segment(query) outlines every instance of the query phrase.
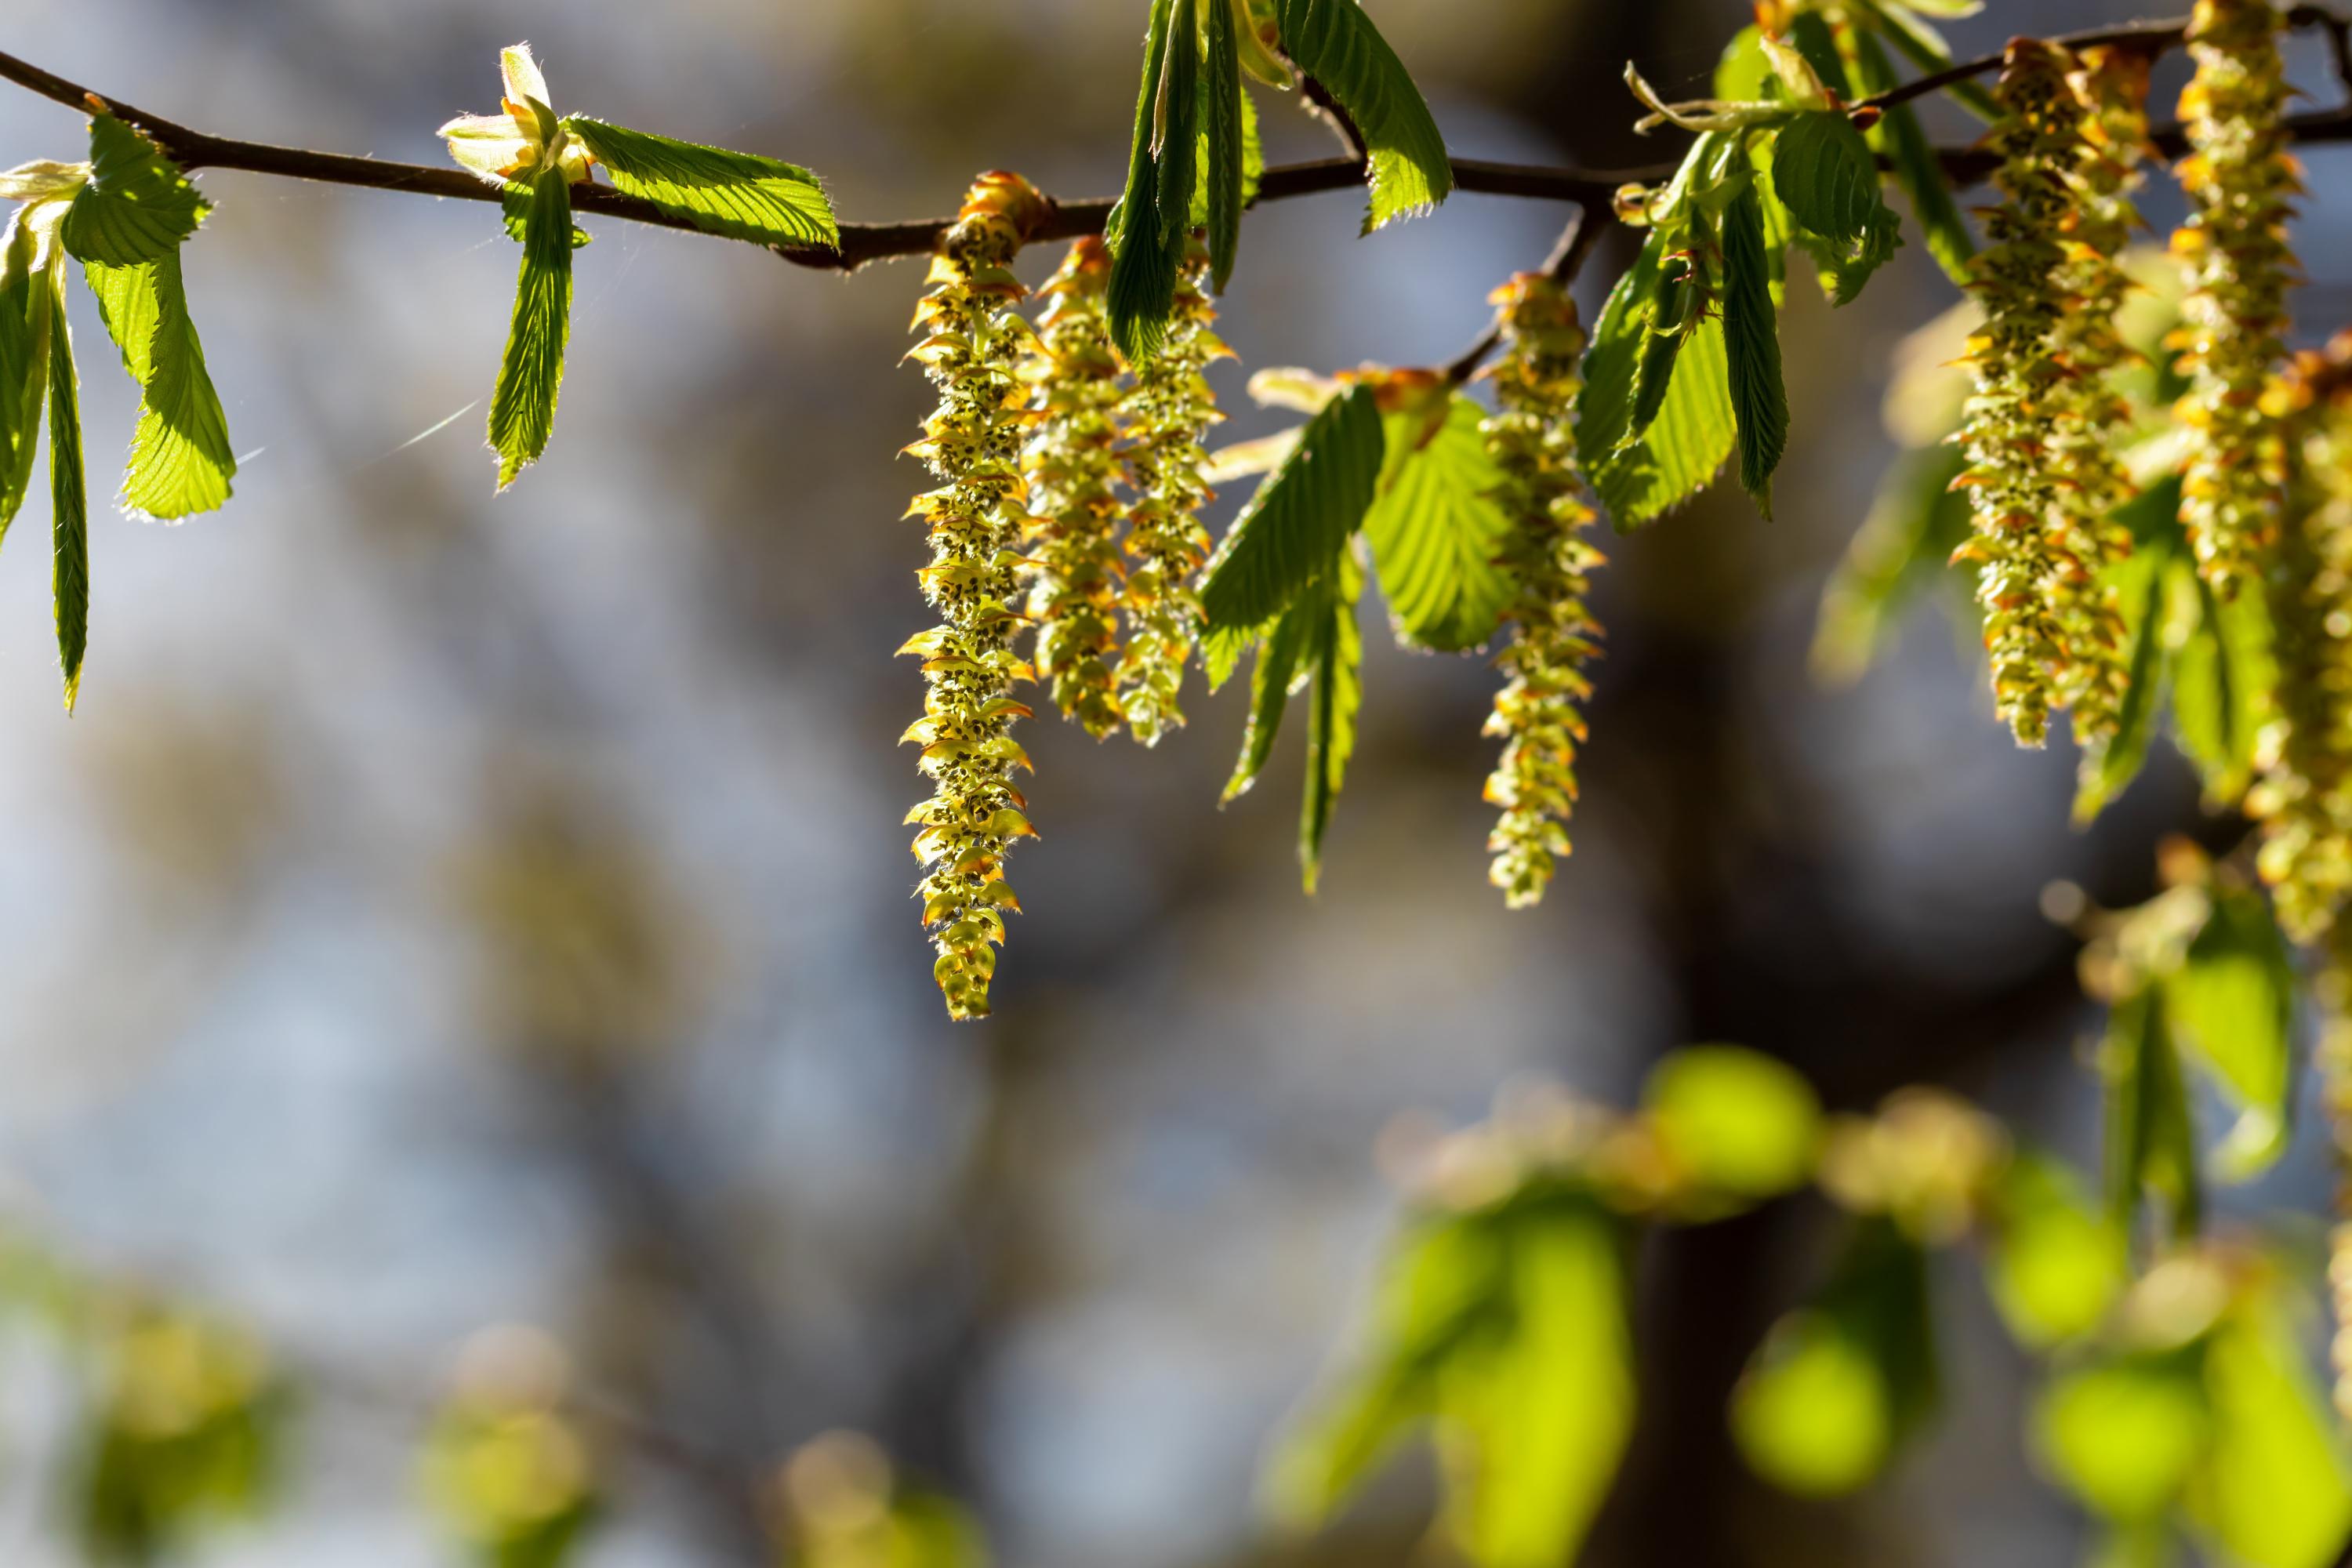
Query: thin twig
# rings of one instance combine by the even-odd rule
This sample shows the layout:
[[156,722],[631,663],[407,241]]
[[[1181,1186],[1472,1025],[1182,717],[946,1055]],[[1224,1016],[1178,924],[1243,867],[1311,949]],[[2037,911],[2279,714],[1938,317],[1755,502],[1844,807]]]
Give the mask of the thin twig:
[[[100,108],[142,129],[185,169],[229,169],[365,188],[481,202],[501,202],[502,190],[463,171],[248,142],[205,133],[90,89],[13,56],[0,52],[0,78],[82,112]],[[1604,208],[1619,185],[1656,183],[1674,174],[1673,162],[1612,172],[1454,158],[1452,163],[1456,189],[1474,194],[1575,203],[1587,209]],[[841,225],[838,248],[772,247],[781,258],[803,267],[846,272],[876,260],[930,253],[951,217]],[[1367,170],[1358,156],[1277,165],[1266,171],[1256,200],[1269,202],[1360,186]],[[572,205],[583,212],[687,232],[703,232],[688,218],[673,216],[639,198],[592,183],[575,187]],[[1115,200],[1108,197],[1059,202],[1034,237],[1043,242],[1099,233]],[[2154,22],[2061,37],[2069,47],[2133,44],[2161,50],[2179,44],[2186,22]],[[2305,5],[2287,13],[2289,26],[2326,29],[2341,75],[2352,91],[2352,23],[2323,6]],[[2000,67],[1997,55],[1958,64],[1858,103],[1883,109]],[[2288,117],[2288,133],[2304,142],[2352,141],[2352,107]],[[1972,146],[1937,148],[1940,165],[1958,184],[1973,184],[1989,174],[1995,160]],[[2177,155],[2186,144],[2178,126],[2158,132],[2154,143],[2166,155]],[[1341,120],[1337,128],[1352,138],[1353,129]]]
[[[1572,284],[1602,237],[1617,222],[1612,204],[1589,202],[1580,205],[1560,234],[1543,267],[1544,273],[1564,284]],[[1500,343],[1500,325],[1491,325],[1467,349],[1444,367],[1444,375],[1449,384],[1459,386],[1468,382]]]
[[[2182,45],[2189,24],[2184,19],[2144,21],[2051,37],[2046,42],[2074,51],[2101,47],[2135,48],[2157,54]],[[1894,107],[1963,81],[2001,69],[2006,60],[2005,51],[1957,63],[1855,102],[1850,109]],[[2352,88],[2352,46],[2346,34],[2352,22],[2322,5],[2299,5],[2287,11],[2284,21],[2290,28],[2317,27],[2327,31],[2336,55],[2338,79]]]

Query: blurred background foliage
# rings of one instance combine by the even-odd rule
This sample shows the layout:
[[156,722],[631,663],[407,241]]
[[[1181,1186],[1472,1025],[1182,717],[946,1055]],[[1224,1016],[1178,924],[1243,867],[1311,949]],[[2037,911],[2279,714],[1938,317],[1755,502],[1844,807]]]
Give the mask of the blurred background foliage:
[[[2191,654],[2200,606],[2158,583],[2171,693],[2142,775],[2078,832],[2071,757],[2019,753],[1990,719],[1967,638],[1839,576],[1852,616],[1814,613],[1851,541],[1878,581],[1922,587],[1902,543],[1951,521],[1879,488],[1891,467],[1929,493],[1935,412],[1881,413],[1908,334],[1954,300],[1916,241],[1845,311],[1792,288],[1783,333],[1796,431],[1770,526],[1724,493],[1609,550],[1595,609],[1608,628],[1573,858],[1540,911],[1508,915],[1484,880],[1486,668],[1368,640],[1364,731],[1316,900],[1299,897],[1291,859],[1295,742],[1263,790],[1217,812],[1244,699],[1223,695],[1150,758],[1041,725],[1021,930],[985,1029],[951,1030],[927,985],[902,830],[911,676],[887,655],[921,621],[904,446],[929,395],[897,362],[920,274],[904,264],[841,281],[735,247],[607,223],[582,259],[563,441],[495,506],[471,432],[505,327],[513,256],[488,209],[211,174],[218,214],[186,262],[244,462],[232,510],[176,530],[96,520],[95,674],[71,722],[58,715],[39,552],[0,561],[0,1208],[10,1237],[0,1348],[0,1559],[34,1568],[152,1553],[239,1565],[803,1563],[1119,1568],[1400,1563],[1472,1547],[1504,1563],[1743,1564],[2158,1559],[2176,1539],[2251,1563],[2324,1563],[2352,1510],[2315,1384],[2317,1225],[2326,1189],[2261,941],[2230,921],[2234,870],[2158,841],[2235,842],[2200,806],[2201,779],[2238,753]],[[942,213],[982,165],[1089,195],[1118,187],[1140,7],[1070,0],[446,4],[446,0],[15,0],[9,49],[208,130],[428,162],[498,47],[527,35],[577,100],[636,123],[814,163],[850,219]],[[1244,363],[1214,373],[1237,439],[1292,422],[1240,395],[1253,368],[1442,363],[1484,325],[1490,286],[1542,256],[1564,214],[1487,197],[1359,242],[1360,195],[1345,192],[1256,213],[1222,327]],[[1672,97],[1701,92],[1747,8],[1730,0],[1377,3],[1460,154],[1605,166],[1652,159],[1616,76],[1629,58]],[[2348,317],[2344,153],[2315,148],[2298,309],[2311,342]],[[2056,0],[1954,24],[1962,53],[2126,12]],[[0,95],[5,158],[73,155],[73,115]],[[2149,1204],[2209,1229],[2132,1282],[2121,1238]],[[92,461],[131,424],[125,386],[90,377]],[[1273,159],[1326,156],[1326,133],[1291,113],[1266,118]],[[1586,273],[1587,308],[1627,258],[1613,241]],[[2140,1130],[2100,1166],[2103,1114]],[[2324,92],[2315,40],[2289,58]]]

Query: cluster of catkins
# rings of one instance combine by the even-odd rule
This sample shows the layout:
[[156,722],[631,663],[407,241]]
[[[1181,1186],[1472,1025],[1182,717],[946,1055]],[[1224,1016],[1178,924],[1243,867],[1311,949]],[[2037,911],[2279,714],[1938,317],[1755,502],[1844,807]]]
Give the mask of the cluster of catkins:
[[1497,696],[1485,732],[1505,739],[1504,752],[1486,785],[1486,798],[1501,811],[1487,847],[1494,854],[1489,878],[1514,909],[1536,904],[1570,845],[1564,826],[1577,797],[1575,759],[1586,734],[1580,708],[1592,690],[1584,666],[1597,654],[1600,630],[1584,604],[1591,573],[1604,558],[1581,534],[1593,517],[1576,472],[1570,416],[1580,384],[1579,367],[1585,342],[1573,300],[1561,282],[1542,273],[1522,273],[1494,292],[1501,354],[1492,372],[1498,410],[1481,428],[1504,482],[1494,497],[1510,522],[1500,556],[1517,588],[1507,610],[1507,639],[1496,661],[1509,678]]
[[2106,453],[2106,437],[2119,418],[2103,376],[2122,353],[2112,333],[2112,310],[2094,323],[2093,305],[2122,298],[2114,258],[2130,225],[2129,178],[2132,78],[2119,67],[2086,64],[2056,45],[2021,38],[2011,43],[1995,93],[2005,114],[1987,138],[2003,202],[1987,215],[1988,247],[1977,258],[1971,284],[1986,317],[1969,346],[1974,384],[1960,437],[1969,466],[1957,482],[1971,496],[1975,536],[1958,554],[1977,563],[1996,709],[2023,745],[2043,744],[2053,709],[2074,708],[2078,739],[2095,750],[2113,731],[2122,697],[2121,619],[2101,569],[2129,547],[2106,519],[2124,480]]
[[[924,716],[906,731],[935,791],[907,819],[920,827],[912,847],[928,869],[917,890],[938,954],[934,971],[952,1018],[985,1017],[1005,911],[1019,908],[1003,867],[1012,839],[1034,834],[1012,773],[1030,763],[1010,728],[1033,710],[1012,695],[1016,681],[1042,681],[1059,710],[1099,740],[1123,724],[1148,745],[1183,720],[1177,701],[1202,616],[1192,580],[1206,556],[1202,437],[1220,416],[1202,369],[1226,350],[1214,335],[1202,247],[1189,254],[1162,352],[1142,366],[1125,365],[1111,342],[1106,308],[1111,258],[1099,238],[1081,237],[1039,292],[1045,301],[1034,327],[1018,310],[1027,294],[1010,265],[1049,212],[1047,200],[1019,176],[994,173],[980,179],[938,248],[914,325],[927,335],[912,353],[940,393],[912,453],[943,482],[909,509],[929,524],[934,558],[919,574],[941,624],[908,640],[902,651],[921,656],[928,686]],[[1017,650],[1021,634],[1034,628],[1034,667]]]
[[2284,446],[2263,406],[2284,350],[2287,290],[2295,270],[2285,231],[2300,185],[2283,122],[2287,91],[2276,40],[2283,17],[2266,0],[2198,0],[2186,37],[2197,71],[2180,103],[2190,153],[2177,167],[2192,211],[2171,242],[2191,274],[2179,338],[2179,367],[2191,381],[2177,413],[2195,435],[2184,473],[2182,518],[2201,569],[2217,587],[2230,588],[2260,572],[2260,555],[2274,536],[2284,479]]

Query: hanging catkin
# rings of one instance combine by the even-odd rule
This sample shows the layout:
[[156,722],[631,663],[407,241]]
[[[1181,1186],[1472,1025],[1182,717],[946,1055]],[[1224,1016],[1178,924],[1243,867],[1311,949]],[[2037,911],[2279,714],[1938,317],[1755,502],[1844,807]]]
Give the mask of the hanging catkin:
[[919,576],[941,624],[910,639],[900,651],[921,654],[928,688],[924,712],[904,737],[923,745],[920,764],[935,791],[907,817],[920,827],[912,847],[928,870],[918,889],[936,949],[935,975],[954,1019],[984,1017],[1006,910],[1019,907],[1002,870],[1009,841],[1034,832],[1010,773],[1028,759],[1008,731],[1031,710],[1009,695],[1013,682],[1031,674],[1012,646],[1019,626],[1016,542],[1027,519],[1019,459],[1023,422],[1015,369],[1034,334],[1015,309],[1025,292],[1008,268],[1045,208],[1044,198],[1018,175],[983,175],[941,239],[914,323],[928,334],[913,353],[939,391],[939,405],[912,447],[944,485],[918,498],[909,512],[927,521],[933,555]]
[[1121,720],[1116,699],[1118,612],[1123,584],[1118,542],[1121,372],[1109,335],[1105,300],[1111,259],[1101,239],[1089,236],[1076,242],[1059,269],[1039,291],[1045,300],[1037,343],[1022,368],[1036,421],[1022,462],[1030,485],[1029,549],[1034,575],[1028,610],[1037,627],[1034,662],[1058,709],[1098,739],[1117,729]]
[[2280,924],[2296,941],[2314,942],[2326,935],[2352,890],[2352,333],[2346,333],[2321,353],[2300,355],[2279,393],[2291,482],[2265,567],[2264,584],[2278,669],[2275,695],[2257,748],[2258,776],[2246,807],[2263,826],[2258,865],[2273,889]]
[[1570,850],[1565,826],[1577,797],[1576,758],[1586,733],[1580,708],[1591,691],[1584,666],[1598,653],[1599,628],[1584,605],[1591,573],[1604,558],[1580,533],[1592,518],[1575,469],[1572,417],[1584,340],[1573,301],[1561,283],[1542,273],[1524,273],[1494,292],[1502,353],[1492,374],[1499,410],[1480,426],[1505,481],[1495,497],[1511,524],[1500,554],[1516,587],[1507,611],[1508,637],[1496,662],[1508,676],[1484,730],[1506,742],[1498,764],[1486,781],[1486,798],[1501,811],[1489,840],[1491,879],[1514,909],[1539,902],[1559,858]]
[[1153,746],[1169,729],[1185,722],[1178,701],[1185,668],[1197,637],[1202,612],[1190,581],[1208,554],[1210,540],[1198,517],[1201,507],[1213,498],[1202,476],[1206,431],[1222,418],[1203,372],[1208,363],[1231,353],[1211,330],[1216,312],[1202,287],[1209,264],[1207,249],[1195,239],[1189,244],[1177,287],[1173,312],[1159,353],[1137,365],[1135,385],[1123,408],[1131,441],[1125,458],[1133,496],[1125,546],[1132,563],[1124,589],[1128,645],[1119,668],[1121,710],[1134,736]]
[[2068,652],[2058,686],[2059,699],[2071,711],[2085,777],[2095,777],[2116,726],[2129,681],[2124,621],[2115,585],[2101,574],[2131,553],[2131,533],[2116,514],[2134,491],[2114,444],[2131,420],[2130,409],[2109,378],[2132,356],[2117,331],[2117,316],[2133,287],[2119,260],[2139,222],[2133,198],[2148,135],[2145,107],[2148,72],[2144,54],[2104,48],[2084,51],[2069,79],[2081,103],[2081,134],[2074,206],[2064,230],[2063,309],[2053,329],[2052,350],[2068,374],[2050,388],[2054,408],[2050,456],[2063,481],[2057,489],[2062,575],[2053,585]]
[[2183,302],[2177,365],[2191,381],[2177,412],[2192,437],[2183,478],[2181,518],[2208,581],[2226,590],[2258,573],[2260,553],[2275,533],[2285,461],[2283,442],[2263,403],[2283,354],[2287,289],[2295,268],[2285,232],[2300,186],[2283,120],[2287,89],[2275,38],[2283,17],[2266,0],[2198,0],[2186,37],[2197,69],[2179,103],[2190,153],[2177,167],[2192,212],[2170,243],[2188,268],[2190,289]]
[[2053,333],[2067,307],[2065,233],[2077,205],[2070,176],[2083,154],[2082,110],[2067,80],[2074,57],[2053,46],[2021,38],[2011,41],[1995,93],[2005,113],[1985,140],[2000,162],[1993,179],[2007,199],[1987,215],[1988,247],[1975,260],[1972,284],[1986,318],[1969,347],[1975,390],[1967,402],[1961,438],[1969,467],[1958,482],[1969,489],[1976,535],[1956,557],[1976,562],[1995,706],[2022,745],[2044,743],[2050,711],[2063,700],[2059,677],[2071,666],[2068,584],[2083,582],[2088,569],[2059,510],[2060,474],[2051,457],[2067,370],[2053,353]]

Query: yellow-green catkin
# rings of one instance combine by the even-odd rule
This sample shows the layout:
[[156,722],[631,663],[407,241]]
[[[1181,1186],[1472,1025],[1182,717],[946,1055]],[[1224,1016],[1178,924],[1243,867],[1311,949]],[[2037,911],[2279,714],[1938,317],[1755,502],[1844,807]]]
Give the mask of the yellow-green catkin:
[[1501,812],[1489,839],[1490,879],[1515,910],[1538,903],[1570,841],[1565,827],[1577,798],[1576,757],[1587,733],[1581,710],[1591,690],[1585,666],[1597,655],[1600,629],[1585,605],[1591,574],[1604,559],[1581,533],[1592,518],[1575,468],[1571,415],[1580,384],[1578,370],[1585,342],[1573,300],[1562,284],[1543,273],[1523,273],[1494,292],[1502,354],[1491,374],[1499,411],[1482,424],[1482,432],[1504,479],[1495,497],[1511,523],[1499,555],[1516,587],[1507,609],[1508,638],[1496,660],[1508,677],[1484,730],[1506,742],[1498,764],[1486,781],[1484,796]]
[[1046,301],[1039,321],[1039,341],[1023,367],[1035,422],[1022,462],[1030,485],[1031,617],[1037,626],[1035,668],[1061,712],[1099,740],[1117,729],[1118,611],[1123,585],[1118,536],[1119,520],[1121,366],[1109,337],[1106,301],[1111,256],[1098,237],[1076,240],[1056,274],[1038,290]]
[[2145,54],[2103,48],[2084,51],[2071,78],[2083,114],[2074,208],[2067,217],[2062,284],[2068,301],[2053,330],[2052,351],[2067,374],[2050,389],[2054,413],[2050,455],[2063,480],[2057,493],[2063,577],[2055,586],[2068,654],[2058,684],[2058,698],[2070,710],[2086,777],[2095,776],[2116,727],[2129,682],[2125,626],[2116,589],[2101,574],[2131,552],[2131,531],[2116,516],[2134,490],[2114,445],[2133,416],[2110,378],[2133,355],[2117,332],[2117,316],[2133,287],[2119,260],[2139,222],[2133,198],[2148,135],[2146,110],[2148,69]]
[[2201,572],[2217,587],[2231,589],[2259,573],[2261,553],[2276,531],[2284,468],[2284,442],[2262,406],[2282,358],[2287,321],[2286,293],[2295,267],[2285,232],[2300,186],[2283,121],[2287,91],[2276,41],[2283,16],[2265,0],[2199,0],[2186,36],[2197,72],[2179,100],[2189,152],[2177,168],[2192,211],[2170,244],[2188,269],[2189,287],[2174,345],[2190,385],[2176,412],[2193,437],[2184,469],[2181,516]]
[[2065,604],[2086,574],[2059,512],[2060,474],[2051,457],[2063,385],[2071,376],[2053,350],[2053,334],[2067,308],[2064,236],[2077,205],[2072,179],[2084,147],[2081,108],[2066,79],[2075,61],[2062,48],[2023,37],[2012,41],[1995,92],[2005,113],[1985,140],[2000,160],[1993,179],[2007,199],[1986,216],[1988,246],[1975,260],[1971,285],[1986,318],[1969,345],[1974,389],[1966,405],[1961,439],[1969,466],[1957,483],[1969,488],[1976,536],[1955,555],[1976,563],[1996,710],[2024,746],[2045,743],[2051,710],[2062,702],[2061,680],[2072,662]]
[[918,889],[937,953],[935,973],[951,1018],[985,1017],[1006,910],[1019,907],[1002,870],[1010,841],[1034,833],[1010,774],[1028,760],[1009,728],[1031,711],[1009,694],[1031,671],[1013,648],[1023,618],[1013,606],[1019,592],[1017,541],[1027,520],[1020,458],[1024,424],[1015,369],[1034,335],[1015,309],[1025,294],[1009,266],[1046,209],[1043,196],[1015,174],[982,175],[939,246],[914,324],[928,335],[913,353],[939,391],[939,405],[912,447],[944,484],[919,498],[909,510],[929,524],[933,561],[918,574],[941,624],[910,639],[901,651],[921,654],[928,688],[924,713],[905,736],[923,746],[919,766],[935,789],[906,819],[921,826],[912,848],[928,869]]
[[1208,252],[1195,238],[1181,267],[1172,312],[1160,353],[1136,367],[1135,384],[1124,405],[1130,439],[1125,459],[1132,496],[1125,549],[1132,563],[1124,589],[1128,642],[1119,668],[1121,710],[1134,737],[1149,746],[1185,721],[1178,702],[1185,668],[1198,635],[1202,612],[1191,581],[1209,552],[1210,540],[1199,519],[1200,508],[1213,497],[1203,477],[1204,437],[1220,416],[1203,371],[1210,362],[1231,353],[1211,330],[1216,314],[1203,287],[1209,263]]
[[2352,893],[2352,333],[2346,333],[2321,353],[2300,355],[2283,387],[2283,437],[2291,479],[2263,574],[2279,674],[2272,710],[2257,744],[2258,776],[2246,805],[2263,827],[2257,866],[2271,887],[2282,928],[2299,942],[2324,936]]

